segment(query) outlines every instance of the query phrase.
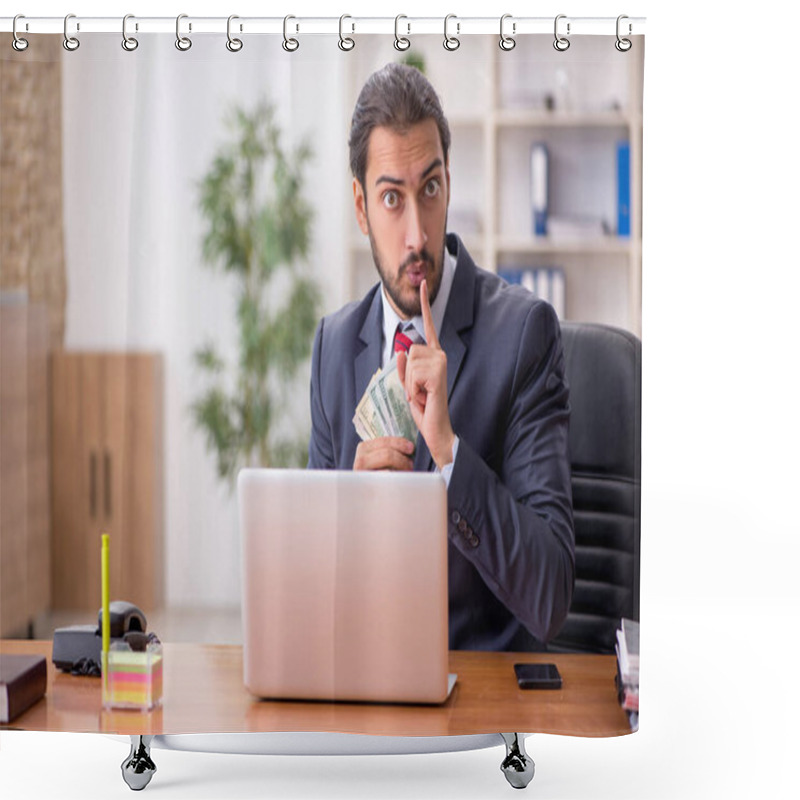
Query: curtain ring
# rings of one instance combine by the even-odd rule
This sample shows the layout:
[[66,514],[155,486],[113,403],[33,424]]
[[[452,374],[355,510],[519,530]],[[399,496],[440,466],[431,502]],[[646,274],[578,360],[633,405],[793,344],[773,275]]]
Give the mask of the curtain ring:
[[17,23],[19,19],[25,19],[24,15],[19,14],[14,17],[12,29],[13,35],[12,47],[19,52],[26,50],[29,44],[28,40],[19,36],[17,32]]
[[[621,15],[617,18],[616,25],[616,37],[615,48],[620,52],[626,52],[630,50],[632,46],[632,43],[630,39],[620,37],[620,24],[623,19],[629,19],[628,15]],[[632,30],[630,22],[628,25],[628,33],[630,36]]]
[[[398,31],[399,21],[402,19],[407,19],[407,15],[398,15],[395,19],[395,24],[394,29],[395,37],[394,46],[396,50],[401,51],[407,50],[411,44],[409,39],[405,37],[400,37]],[[410,25],[408,25],[408,31],[410,34]]]
[[123,17],[122,32],[123,39],[121,45],[124,50],[131,52],[137,49],[139,44],[137,39],[133,37],[129,37],[127,34],[127,21],[135,16],[131,14],[128,14]]
[[297,50],[299,46],[299,41],[295,38],[287,38],[287,21],[296,19],[297,18],[291,15],[287,15],[284,19],[283,28],[283,38],[284,40],[282,44],[283,49],[288,52],[293,52]]
[[[508,51],[513,50],[516,45],[515,38],[508,36],[504,33],[504,24],[506,19],[512,18],[512,14],[505,14],[501,17],[500,24],[500,35],[499,46],[501,50]],[[516,33],[514,21],[512,22],[512,33]]]
[[[181,35],[180,28],[180,23],[182,19],[188,18],[188,14],[178,14],[176,21],[176,40],[175,45],[178,50],[184,52],[190,49],[192,45],[192,41],[189,37]],[[191,31],[191,24],[190,29]]]
[[[553,45],[556,50],[560,52],[566,51],[570,46],[570,40],[559,35],[558,28],[559,19],[567,19],[566,15],[560,14],[555,17],[554,32],[555,39]],[[567,37],[570,33],[570,23],[567,21]]]
[[238,15],[230,15],[227,21],[227,37],[226,48],[231,52],[237,52],[241,50],[243,46],[243,42],[237,38],[232,38],[231,33],[231,24],[234,19],[239,19]]
[[[452,52],[458,49],[460,45],[460,40],[455,36],[452,37],[448,35],[448,23],[450,19],[457,19],[456,14],[449,14],[445,17],[444,24],[444,36],[443,47],[448,51]],[[456,34],[460,33],[460,23],[456,22]]]
[[[345,19],[353,19],[349,14],[343,14],[339,20],[339,40],[338,45],[341,50],[346,52],[351,50],[355,47],[355,42],[353,38],[343,36],[343,23]],[[351,27],[354,33],[354,23]]]
[[64,35],[63,48],[70,52],[77,50],[80,45],[80,41],[75,37],[68,35],[68,20],[77,16],[74,14],[66,14],[64,22]]

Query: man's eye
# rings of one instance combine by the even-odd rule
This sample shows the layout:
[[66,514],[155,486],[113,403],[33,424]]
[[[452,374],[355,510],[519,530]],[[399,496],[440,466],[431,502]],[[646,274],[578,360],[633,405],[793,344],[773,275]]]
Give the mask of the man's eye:
[[387,191],[383,196],[383,201],[385,206],[390,209],[396,208],[399,202],[399,199],[397,193],[393,191]]
[[425,191],[425,195],[428,197],[434,197],[439,193],[440,184],[438,179],[432,179],[426,184]]

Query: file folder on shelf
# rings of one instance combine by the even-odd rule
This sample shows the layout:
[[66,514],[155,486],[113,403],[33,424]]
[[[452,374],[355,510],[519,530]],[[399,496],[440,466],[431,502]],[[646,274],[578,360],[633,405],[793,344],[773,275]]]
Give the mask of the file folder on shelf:
[[544,143],[533,143],[531,150],[531,200],[533,223],[533,231],[535,236],[545,236],[547,232],[549,165],[549,158],[547,148]]
[[621,237],[629,237],[631,233],[630,224],[630,203],[631,199],[630,182],[630,142],[621,140],[617,145],[617,187],[618,211],[617,234]]
[[521,285],[530,291],[537,297],[552,305],[559,319],[564,320],[566,316],[566,286],[564,270],[559,267],[541,267],[539,268],[511,268],[498,270],[498,275],[509,283]]

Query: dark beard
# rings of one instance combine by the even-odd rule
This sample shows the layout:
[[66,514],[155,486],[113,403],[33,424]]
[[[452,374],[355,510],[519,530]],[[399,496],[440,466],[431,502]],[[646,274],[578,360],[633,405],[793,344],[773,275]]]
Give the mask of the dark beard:
[[[385,289],[396,308],[408,319],[421,315],[421,303],[418,289],[413,300],[410,304],[404,301],[397,290],[396,285],[389,281],[380,260],[369,224],[367,220],[369,238],[373,259]],[[432,275],[428,285],[428,297],[430,305],[432,306],[438,294],[442,280],[446,237],[443,236],[438,273],[435,268],[435,263],[429,251],[425,248],[418,252],[413,252],[406,258],[398,271],[396,284],[399,282],[408,266],[413,263],[422,262],[432,269]]]

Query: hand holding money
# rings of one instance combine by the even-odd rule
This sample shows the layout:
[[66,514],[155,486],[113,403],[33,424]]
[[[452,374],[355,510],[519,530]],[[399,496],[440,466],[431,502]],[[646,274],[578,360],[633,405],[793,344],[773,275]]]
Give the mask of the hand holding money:
[[374,374],[356,410],[353,422],[359,435],[362,440],[369,440],[381,437],[403,437],[415,444],[418,431],[411,412],[404,387],[398,374],[397,363],[393,360],[384,370],[380,370]]
[[413,467],[413,462],[412,458],[415,447],[414,443],[402,437],[381,437],[360,442],[357,449],[353,466],[353,471],[366,470],[379,470],[412,471]]
[[353,470],[375,470],[379,469],[410,470],[414,467],[412,460],[418,431],[410,410],[404,387],[397,374],[397,364],[393,361],[390,365],[374,374],[356,410],[353,423],[362,441],[357,450]]

